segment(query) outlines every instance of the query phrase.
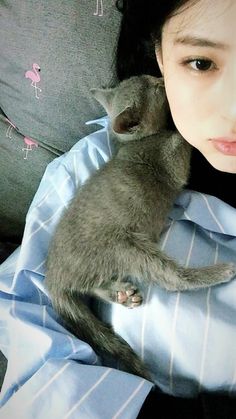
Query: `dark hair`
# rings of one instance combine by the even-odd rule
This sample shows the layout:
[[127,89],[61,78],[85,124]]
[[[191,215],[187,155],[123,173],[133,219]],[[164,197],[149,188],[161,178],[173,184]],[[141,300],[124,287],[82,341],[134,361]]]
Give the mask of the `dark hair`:
[[116,3],[117,7],[123,14],[117,48],[116,63],[116,71],[118,79],[122,80],[134,75],[144,74],[148,74],[159,77],[161,74],[158,65],[156,61],[154,44],[161,41],[161,35],[163,26],[167,19],[174,15],[184,5],[190,0],[118,0]]

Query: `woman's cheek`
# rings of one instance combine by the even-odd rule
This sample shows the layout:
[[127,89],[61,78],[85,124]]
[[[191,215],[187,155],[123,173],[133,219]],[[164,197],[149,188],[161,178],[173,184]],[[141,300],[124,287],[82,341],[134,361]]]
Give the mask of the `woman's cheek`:
[[165,84],[166,92],[169,105],[172,117],[176,127],[181,134],[190,144],[195,145],[195,138],[198,138],[201,128],[201,123],[205,120],[204,115],[204,110],[205,106],[203,106],[202,101],[202,96],[197,92],[195,88],[192,88],[181,83],[181,78],[176,78],[175,80],[171,79],[167,80]]
[[187,123],[187,115],[190,116],[191,112],[188,98],[179,91],[179,89],[174,86],[170,86],[166,91],[170,109],[172,116],[173,119],[176,124],[178,124],[178,128],[181,125],[185,126]]

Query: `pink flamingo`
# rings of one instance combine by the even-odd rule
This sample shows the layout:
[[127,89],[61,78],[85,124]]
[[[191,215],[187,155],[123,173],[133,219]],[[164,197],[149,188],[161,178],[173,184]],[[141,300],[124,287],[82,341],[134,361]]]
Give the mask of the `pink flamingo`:
[[[103,0],[97,0],[96,12],[92,14],[94,14],[95,16],[99,15],[97,16],[103,16]],[[100,14],[99,11],[99,2],[100,4]]]
[[27,159],[28,157],[28,153],[33,150],[33,147],[38,147],[38,143],[34,140],[29,137],[24,137],[24,142],[26,145],[26,147],[21,149],[23,150],[21,151],[25,151],[26,152],[25,155],[24,159]]
[[39,83],[41,79],[39,74],[40,68],[40,67],[37,63],[33,63],[33,67],[32,65],[33,71],[27,71],[25,74],[25,78],[27,78],[31,79],[31,86],[34,87],[35,91],[36,98],[39,99],[39,97],[37,93],[38,89],[41,93],[42,90],[37,86],[37,83]]
[[7,118],[4,119],[9,123],[9,125],[6,132],[6,137],[12,139],[11,133],[13,128],[16,129],[18,128]]

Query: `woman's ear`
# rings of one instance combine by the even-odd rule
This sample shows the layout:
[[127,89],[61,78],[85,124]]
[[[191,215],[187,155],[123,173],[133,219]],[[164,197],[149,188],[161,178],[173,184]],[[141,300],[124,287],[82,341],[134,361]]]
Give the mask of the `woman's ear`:
[[163,60],[162,51],[160,46],[156,46],[155,49],[155,53],[158,65],[160,69],[162,75],[163,77]]

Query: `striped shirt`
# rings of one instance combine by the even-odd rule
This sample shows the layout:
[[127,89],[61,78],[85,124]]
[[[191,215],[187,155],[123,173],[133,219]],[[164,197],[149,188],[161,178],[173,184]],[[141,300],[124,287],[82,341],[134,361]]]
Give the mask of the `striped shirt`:
[[[2,390],[0,404],[1,408],[0,417],[6,419],[14,417],[25,419],[100,418],[136,418],[144,400],[152,387],[151,383],[139,377],[120,371],[115,363],[109,367],[103,366],[90,346],[76,338],[61,325],[59,317],[53,310],[44,285],[45,263],[50,239],[63,211],[67,208],[77,189],[93,173],[104,165],[112,156],[113,146],[108,133],[108,118],[103,118],[89,123],[99,123],[103,128],[79,141],[70,151],[49,164],[29,210],[22,244],[0,267],[0,348],[8,359],[8,367]],[[158,386],[167,393],[185,397],[197,395],[201,390],[219,391],[236,394],[236,279],[228,283],[192,292],[168,292],[153,285],[143,286],[144,304],[132,311],[120,305],[97,302],[93,307],[99,317],[112,324],[114,328],[135,350],[149,367]],[[236,210],[217,198],[186,189],[177,199],[168,217],[160,245],[164,251],[185,266],[203,266],[225,261],[236,262]]]

